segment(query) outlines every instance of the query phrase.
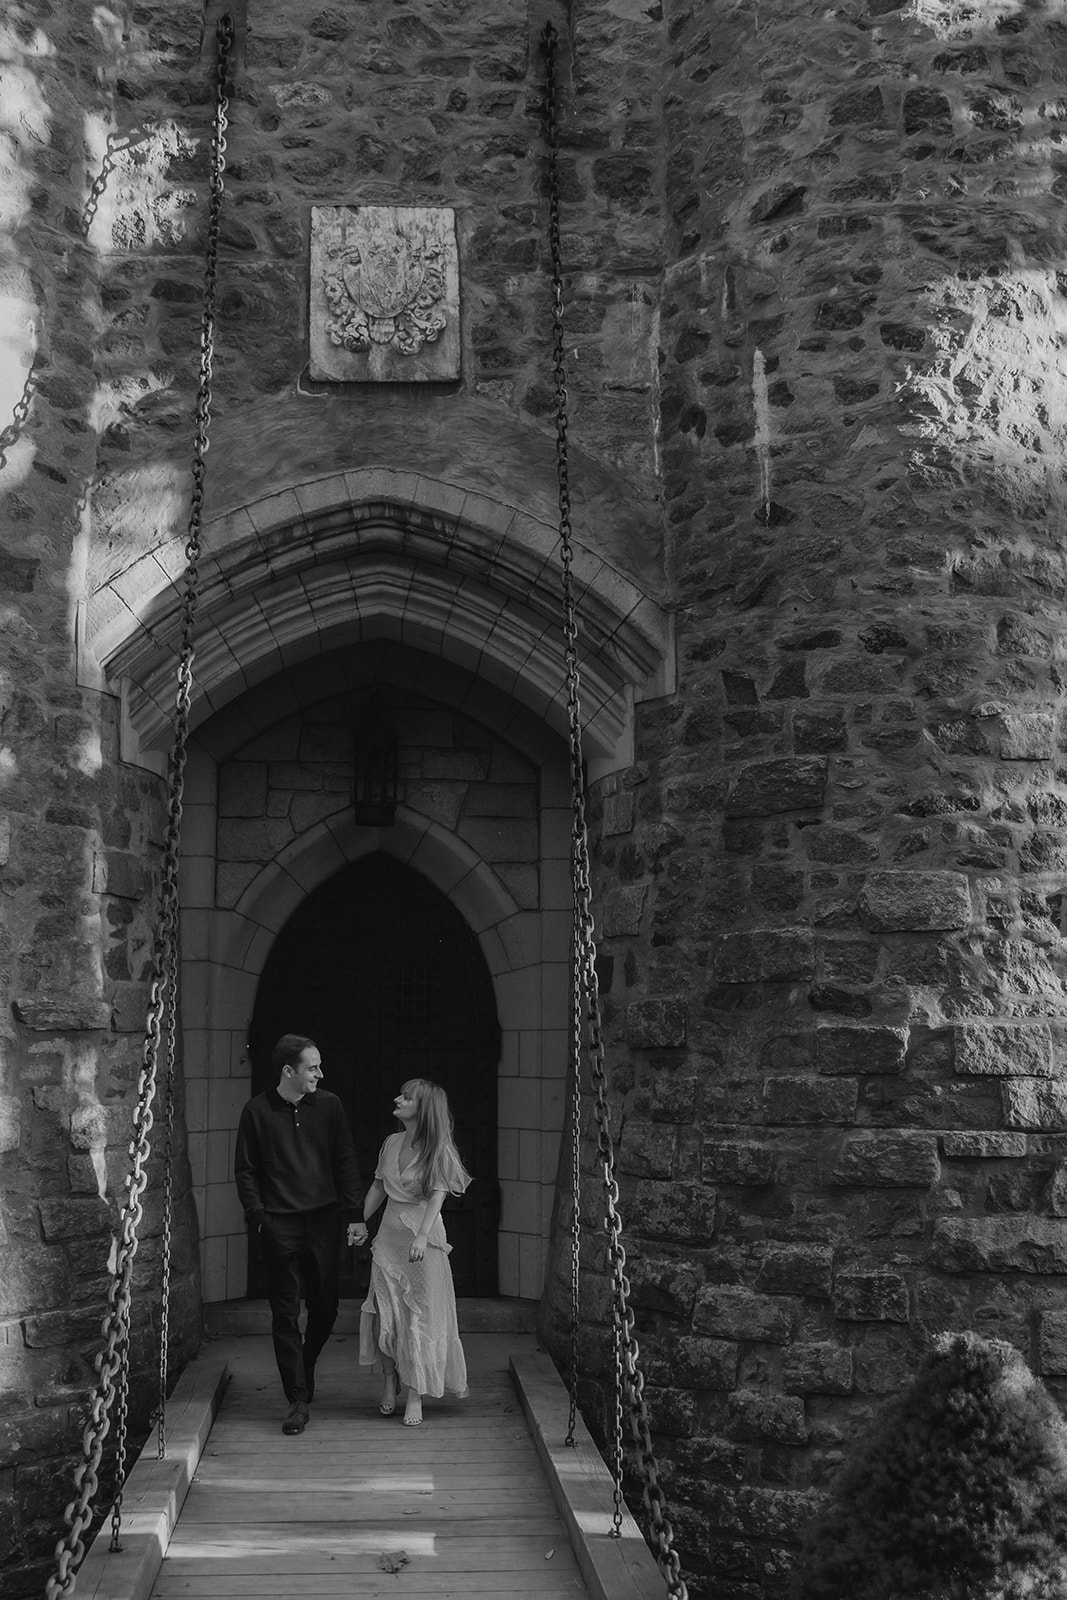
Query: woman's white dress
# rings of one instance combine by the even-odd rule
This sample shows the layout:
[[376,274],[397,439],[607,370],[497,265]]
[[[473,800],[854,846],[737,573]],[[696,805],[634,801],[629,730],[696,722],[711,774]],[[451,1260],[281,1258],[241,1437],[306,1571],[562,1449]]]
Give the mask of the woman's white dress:
[[359,1363],[378,1365],[380,1350],[395,1361],[400,1385],[432,1397],[441,1397],[446,1390],[462,1397],[468,1393],[465,1359],[459,1337],[454,1289],[448,1256],[451,1250],[440,1215],[431,1228],[423,1261],[414,1263],[408,1258],[412,1240],[419,1230],[427,1201],[415,1188],[415,1160],[399,1170],[399,1151],[405,1134],[398,1132],[384,1140],[374,1178],[383,1183],[388,1203],[373,1246],[369,1294],[361,1309]]

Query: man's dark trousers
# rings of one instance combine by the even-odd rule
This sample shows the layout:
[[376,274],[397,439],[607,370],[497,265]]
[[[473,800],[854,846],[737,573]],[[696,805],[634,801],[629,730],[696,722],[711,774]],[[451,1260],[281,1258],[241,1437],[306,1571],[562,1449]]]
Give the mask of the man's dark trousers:
[[[315,1364],[334,1327],[339,1301],[340,1207],[332,1206],[304,1213],[267,1213],[262,1234],[275,1356],[285,1395],[289,1401],[308,1401],[313,1394]],[[308,1307],[305,1334],[302,1340],[299,1325],[302,1294]]]

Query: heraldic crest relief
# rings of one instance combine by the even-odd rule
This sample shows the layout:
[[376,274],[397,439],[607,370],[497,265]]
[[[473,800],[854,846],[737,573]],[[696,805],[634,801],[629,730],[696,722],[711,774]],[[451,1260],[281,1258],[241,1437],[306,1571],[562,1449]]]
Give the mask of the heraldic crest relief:
[[311,259],[311,378],[339,381],[445,381],[459,376],[459,301],[454,212],[446,209],[379,207],[315,207],[312,212]]

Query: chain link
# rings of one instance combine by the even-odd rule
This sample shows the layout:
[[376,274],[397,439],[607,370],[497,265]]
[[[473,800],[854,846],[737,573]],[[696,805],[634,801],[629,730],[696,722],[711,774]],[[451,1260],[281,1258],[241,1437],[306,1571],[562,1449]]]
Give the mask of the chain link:
[[83,235],[88,238],[101,199],[106,189],[108,179],[116,164],[116,151],[120,148],[125,148],[129,141],[120,139],[115,130],[108,130],[104,154],[99,172],[92,181],[81,215],[81,226]]
[[571,1089],[570,1120],[571,1143],[570,1154],[571,1189],[570,1244],[571,1299],[568,1373],[569,1411],[565,1445],[572,1448],[575,1443],[579,1354],[581,1235],[581,1131],[582,1107],[581,1056],[583,1001],[580,957],[580,935],[577,897],[573,897],[573,921],[571,946],[572,1004],[570,1051]]
[[[605,1057],[596,958],[584,766],[582,757],[578,626],[574,590],[571,512],[569,477],[566,363],[564,351],[562,254],[558,168],[559,133],[556,82],[557,32],[547,23],[541,37],[546,69],[546,127],[557,450],[564,645],[573,816],[572,852],[575,904],[575,956],[584,1011],[597,1134],[597,1153],[605,1201],[605,1225],[613,1293],[613,1349],[616,1384],[611,1450],[615,1487],[615,1535],[620,1533],[622,1508],[622,1396],[625,1391],[632,1435],[637,1446],[643,1498],[657,1546],[657,1557],[673,1600],[688,1600],[655,1459],[630,1295],[606,1089]],[[575,1021],[575,1080],[582,1055],[583,1032],[580,1015]],[[579,1208],[580,1174],[576,1170],[573,1205]],[[577,1265],[572,1266],[572,1296],[577,1275]],[[580,1104],[580,1085],[575,1088],[576,1103]]]
[[157,1407],[157,1458],[162,1460],[166,1454],[166,1412],[169,1372],[170,1327],[170,1285],[172,1250],[173,1177],[174,1126],[176,1097],[178,1006],[178,931],[176,927],[169,948],[169,969],[165,1031],[167,1040],[167,1066],[165,1074],[162,1203],[162,1247],[160,1273],[159,1380]]
[[[185,547],[186,567],[181,617],[181,640],[173,740],[168,765],[168,805],[146,1027],[130,1151],[132,1158],[103,1332],[107,1345],[97,1358],[98,1385],[83,1438],[83,1460],[73,1477],[77,1494],[66,1509],[67,1534],[56,1547],[56,1569],[46,1586],[47,1600],[70,1595],[85,1549],[83,1536],[92,1520],[90,1505],[98,1490],[100,1460],[118,1394],[117,1490],[112,1509],[112,1550],[118,1550],[126,1450],[128,1367],[133,1265],[143,1213],[142,1197],[146,1184],[161,1037],[166,1016],[173,1033],[177,1017],[176,992],[179,900],[178,873],[186,755],[190,713],[205,473],[211,413],[218,249],[234,29],[228,14],[217,26],[217,73],[198,391],[195,414],[192,500]],[[169,1257],[169,1222],[164,1222],[165,1255]]]
[[33,359],[27,372],[21,394],[13,408],[12,419],[0,432],[0,472],[6,467],[8,452],[18,441],[29,414],[37,387],[37,372],[43,364],[43,359],[38,353]]

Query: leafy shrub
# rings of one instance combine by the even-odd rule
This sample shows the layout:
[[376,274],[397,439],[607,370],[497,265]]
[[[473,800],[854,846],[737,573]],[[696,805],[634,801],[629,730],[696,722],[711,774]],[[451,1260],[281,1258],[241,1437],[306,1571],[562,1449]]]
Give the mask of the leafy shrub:
[[832,1503],[811,1529],[798,1572],[797,1600],[1067,1600],[1067,1428],[1052,1398],[1012,1346],[968,1334],[942,1335],[908,1389],[888,1404],[872,1434],[861,1442],[835,1484]]

